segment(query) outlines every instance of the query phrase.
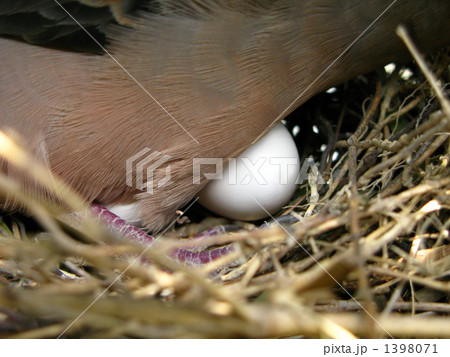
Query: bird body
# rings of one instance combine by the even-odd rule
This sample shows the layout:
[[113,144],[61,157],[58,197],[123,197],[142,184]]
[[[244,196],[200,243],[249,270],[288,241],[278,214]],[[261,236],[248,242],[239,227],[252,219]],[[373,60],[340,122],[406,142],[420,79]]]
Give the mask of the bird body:
[[[133,26],[110,25],[105,32],[109,42],[107,50],[110,55],[98,55],[30,45],[10,38],[0,38],[0,129],[20,134],[28,150],[86,199],[106,204],[138,202],[143,222],[153,230],[161,229],[207,182],[203,175],[200,184],[193,183],[193,158],[234,158],[284,117],[316,93],[392,61],[407,59],[407,51],[394,35],[396,26],[402,22],[412,29],[415,41],[425,50],[449,43],[450,4],[446,1],[399,0],[389,7],[392,1],[311,1],[289,0],[267,1],[193,1],[161,1],[161,13],[141,13],[132,20]],[[170,165],[170,179],[162,186],[149,191],[127,184],[127,161],[146,148],[164,161],[153,170],[152,182],[163,182]],[[0,162],[3,171],[24,181],[37,195],[46,194],[5,162]],[[213,168],[203,165],[202,174]],[[132,175],[136,176],[138,168],[133,166]]]

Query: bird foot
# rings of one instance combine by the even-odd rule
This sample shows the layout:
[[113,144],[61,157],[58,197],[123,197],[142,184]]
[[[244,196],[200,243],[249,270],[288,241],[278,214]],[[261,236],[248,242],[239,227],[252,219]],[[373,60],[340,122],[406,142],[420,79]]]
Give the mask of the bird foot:
[[[126,221],[115,214],[107,208],[99,204],[91,204],[91,212],[101,221],[106,224],[113,233],[119,234],[132,241],[147,245],[152,244],[155,240],[155,238],[144,231],[130,224]],[[220,247],[207,250],[208,247],[202,247],[202,250],[194,249],[176,249],[170,253],[170,256],[178,261],[186,264],[195,266],[207,264],[224,256],[234,251],[234,248],[231,244]],[[223,226],[216,227],[212,227],[194,237],[197,239],[205,238],[207,237],[220,234],[228,231],[228,228]]]

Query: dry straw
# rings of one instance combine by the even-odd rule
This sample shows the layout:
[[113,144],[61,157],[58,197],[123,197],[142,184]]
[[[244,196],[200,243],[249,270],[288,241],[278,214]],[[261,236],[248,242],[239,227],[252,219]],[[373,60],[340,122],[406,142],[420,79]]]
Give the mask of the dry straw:
[[[84,217],[75,229],[68,227],[61,215],[62,207],[82,211],[84,202],[42,167],[35,163],[9,137],[1,136],[1,154],[43,185],[50,181],[62,204],[38,201],[29,195],[11,178],[0,176],[0,190],[14,196],[44,229],[38,235],[20,222],[8,218],[1,224],[0,249],[0,336],[12,338],[66,337],[71,338],[174,337],[287,337],[291,336],[345,338],[366,337],[450,337],[448,294],[449,248],[450,147],[448,138],[450,130],[450,106],[445,93],[449,78],[448,53],[438,54],[429,69],[402,29],[398,32],[407,45],[427,80],[417,71],[412,78],[402,79],[402,70],[397,70],[377,86],[357,129],[347,140],[335,140],[332,149],[342,153],[338,161],[332,162],[324,155],[322,165],[327,185],[314,187],[314,180],[304,187],[284,212],[298,219],[298,223],[281,226],[275,223],[266,228],[255,228],[248,224],[235,222],[241,229],[236,232],[221,234],[197,241],[177,238],[195,234],[210,226],[223,223],[220,219],[209,218],[198,224],[186,224],[166,234],[133,265],[129,265],[142,251],[143,247],[115,238],[94,220]],[[167,252],[177,247],[208,245],[235,244],[235,253],[203,267],[186,266],[169,258]],[[341,119],[350,115],[344,106]]]

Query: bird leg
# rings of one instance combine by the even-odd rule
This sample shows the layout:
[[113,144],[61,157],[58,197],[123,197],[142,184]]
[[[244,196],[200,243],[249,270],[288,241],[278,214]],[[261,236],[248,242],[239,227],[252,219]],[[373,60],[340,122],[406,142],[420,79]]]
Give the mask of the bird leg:
[[[144,231],[130,224],[112,212],[107,208],[99,204],[91,204],[91,211],[97,218],[108,226],[111,232],[116,233],[134,242],[138,242],[146,246],[151,244],[157,239],[148,234]],[[173,250],[170,254],[170,256],[179,261],[188,265],[204,265],[220,258],[234,251],[233,245],[226,245],[221,247],[206,250],[207,247],[200,251],[196,250],[182,248]],[[199,239],[223,233],[227,230],[219,227],[212,227],[202,233],[198,234],[195,238]]]

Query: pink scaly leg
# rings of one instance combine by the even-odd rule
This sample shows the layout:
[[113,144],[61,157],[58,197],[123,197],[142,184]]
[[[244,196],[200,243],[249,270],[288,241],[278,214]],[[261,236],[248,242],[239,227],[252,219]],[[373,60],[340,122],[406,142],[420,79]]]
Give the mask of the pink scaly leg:
[[[119,217],[104,206],[97,204],[92,204],[91,209],[92,213],[108,226],[112,232],[118,233],[131,240],[136,241],[144,245],[147,245],[153,242],[155,238],[144,231],[128,223],[123,219]],[[232,245],[225,246],[209,250],[199,251],[195,251],[187,249],[175,249],[170,255],[178,261],[191,265],[203,265],[222,257],[234,251],[234,249]],[[204,232],[197,235],[196,238],[200,238],[222,233],[226,231],[223,228],[213,227],[208,229]]]

